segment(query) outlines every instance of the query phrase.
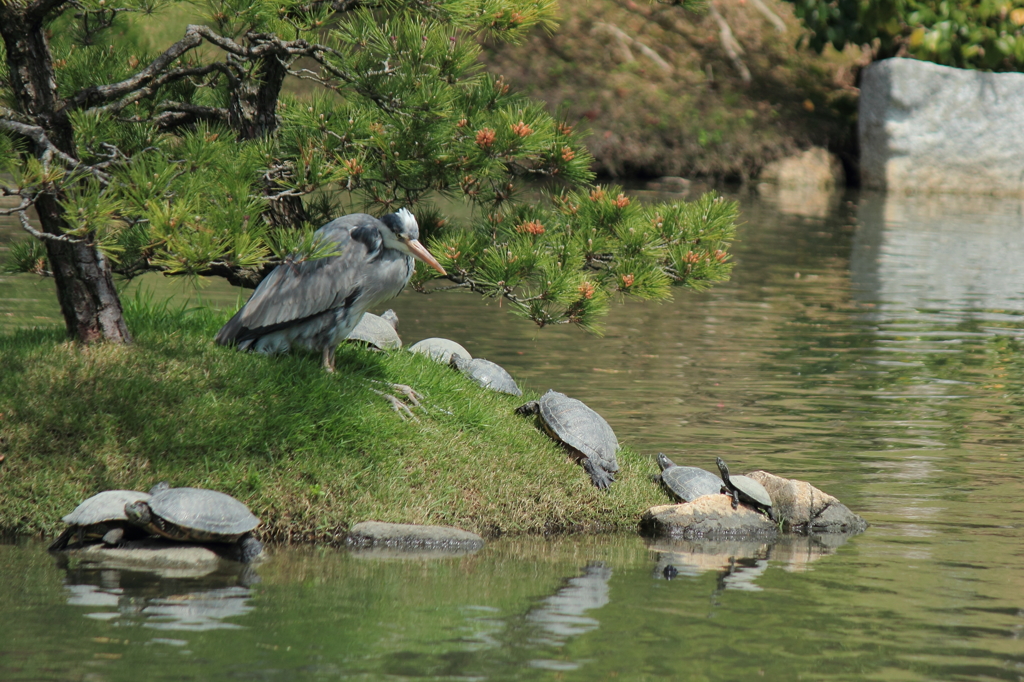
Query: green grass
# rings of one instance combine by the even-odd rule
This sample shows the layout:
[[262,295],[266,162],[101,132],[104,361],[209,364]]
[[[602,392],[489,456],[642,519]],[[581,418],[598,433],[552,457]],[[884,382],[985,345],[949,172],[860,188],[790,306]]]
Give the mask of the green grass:
[[[512,410],[526,399],[486,391],[446,367],[407,352],[377,353],[344,344],[337,354],[338,372],[330,376],[319,368],[318,356],[303,354],[269,357],[214,346],[211,338],[227,316],[207,309],[155,305],[138,298],[127,301],[126,316],[136,341],[132,346],[99,345],[83,347],[65,340],[61,328],[27,330],[0,337],[0,497],[0,533],[52,534],[62,525],[59,519],[92,493],[111,488],[147,489],[157,481],[222,490],[243,500],[262,520],[261,535],[269,540],[340,541],[351,525],[363,520],[454,525],[488,535],[633,529],[645,508],[668,501],[665,493],[650,482],[651,462],[626,447],[617,455],[622,469],[610,492],[597,492],[582,469],[536,428],[534,419],[515,416]],[[369,379],[407,383],[424,394],[429,411],[417,423],[403,420],[370,387]]]

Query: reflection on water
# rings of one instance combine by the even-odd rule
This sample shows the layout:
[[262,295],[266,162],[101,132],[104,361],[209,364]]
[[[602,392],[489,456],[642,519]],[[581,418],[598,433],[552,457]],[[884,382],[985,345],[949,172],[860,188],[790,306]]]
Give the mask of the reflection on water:
[[122,627],[141,626],[161,630],[202,631],[212,629],[237,628],[242,626],[226,619],[245,615],[251,611],[249,586],[236,583],[246,583],[251,580],[236,575],[210,576],[194,579],[167,578],[156,572],[139,572],[110,569],[69,571],[65,585],[68,605],[86,607],[84,615],[89,618],[106,621]]
[[832,554],[852,536],[842,534],[825,535],[789,535],[770,541],[746,539],[722,539],[664,540],[652,543],[649,548],[658,556],[653,572],[654,579],[668,578],[667,567],[673,567],[675,577],[682,576],[698,577],[707,571],[718,575],[718,590],[731,589],[750,591],[761,591],[757,581],[767,570],[770,562],[786,571],[803,572],[808,570],[812,562]]
[[[745,200],[732,280],[704,294],[678,293],[671,304],[614,306],[603,338],[562,327],[540,330],[471,295],[403,295],[394,301],[404,342],[443,335],[508,368],[521,384],[538,391],[554,388],[584,400],[608,419],[620,440],[651,454],[663,451],[677,463],[711,467],[718,454],[740,471],[760,469],[807,481],[837,497],[873,524],[856,538],[795,538],[773,545],[648,545],[638,538],[505,539],[474,554],[418,561],[382,560],[311,548],[283,550],[259,570],[261,584],[164,585],[151,593],[131,591],[122,572],[117,581],[73,579],[47,562],[41,546],[0,546],[0,617],[19,626],[0,640],[0,679],[408,679],[660,679],[1017,680],[1024,678],[1024,465],[1024,220],[1015,201],[852,195],[822,215],[786,216],[761,203]],[[57,310],[36,280],[0,277],[0,325],[20,325]],[[232,624],[168,634],[151,624]],[[238,293],[212,286],[205,295],[231,306]],[[679,573],[669,582],[662,571],[671,563]]]
[[[916,319],[945,326],[964,319],[994,322],[1019,322],[1024,310],[1024,205],[1019,200],[973,197],[936,196],[889,198],[883,195],[864,194],[856,210],[860,226],[855,237],[850,262],[851,284],[856,299],[874,304],[874,312],[865,318],[877,322]],[[931,338],[941,338],[943,331],[922,329]]]
[[[612,569],[600,562],[588,565],[580,576],[570,578],[565,585],[527,614],[527,622],[537,628],[543,635],[532,639],[533,643],[557,647],[563,646],[567,639],[585,634],[599,627],[601,622],[585,614],[607,605],[609,601],[609,589],[608,582],[612,575]],[[534,667],[551,670],[568,670],[578,668],[578,663],[545,659],[532,659],[529,664]]]

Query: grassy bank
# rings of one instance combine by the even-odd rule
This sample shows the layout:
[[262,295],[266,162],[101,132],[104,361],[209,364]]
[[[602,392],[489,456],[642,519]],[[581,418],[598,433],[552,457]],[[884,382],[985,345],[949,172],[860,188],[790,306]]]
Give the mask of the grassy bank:
[[[625,447],[618,456],[622,471],[608,494],[593,489],[586,474],[528,420],[512,413],[525,399],[485,391],[450,369],[404,351],[386,354],[345,346],[338,353],[338,374],[324,374],[313,355],[266,357],[216,347],[211,340],[225,315],[204,310],[157,310],[136,301],[125,311],[137,343],[128,347],[101,345],[84,348],[64,341],[62,328],[23,331],[0,339],[0,533],[51,534],[61,526],[60,517],[89,495],[110,488],[147,489],[158,480],[225,491],[246,502],[263,521],[262,536],[276,540],[338,541],[352,524],[364,520],[455,525],[486,534],[631,529],[644,509],[668,499],[649,479],[652,462]],[[417,423],[404,421],[370,388],[369,379],[408,383],[426,395],[429,411]]]

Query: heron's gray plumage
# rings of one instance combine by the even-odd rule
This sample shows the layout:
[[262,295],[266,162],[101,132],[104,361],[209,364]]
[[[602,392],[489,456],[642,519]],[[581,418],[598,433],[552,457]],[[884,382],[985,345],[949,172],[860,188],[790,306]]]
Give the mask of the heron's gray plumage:
[[325,367],[333,369],[333,351],[358,323],[366,310],[398,295],[410,280],[414,267],[414,258],[399,245],[412,241],[418,248],[418,227],[411,213],[404,209],[379,220],[367,214],[352,214],[335,219],[315,232],[321,244],[332,244],[337,255],[306,261],[282,264],[261,282],[250,299],[218,333],[215,340],[220,345],[237,345],[238,349],[269,353],[286,352],[294,345],[324,352]]

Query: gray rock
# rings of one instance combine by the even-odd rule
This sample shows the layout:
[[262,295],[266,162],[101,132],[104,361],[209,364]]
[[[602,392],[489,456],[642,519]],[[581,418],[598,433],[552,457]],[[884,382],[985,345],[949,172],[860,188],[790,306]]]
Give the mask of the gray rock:
[[765,486],[772,499],[776,517],[783,520],[783,526],[786,531],[820,533],[862,533],[868,525],[862,518],[851,511],[836,498],[823,492],[810,484],[796,479],[787,479],[762,471],[756,471],[747,475]]
[[236,543],[184,543],[158,538],[150,538],[143,540],[127,542],[117,547],[110,547],[101,543],[93,544],[63,552],[68,561],[91,568],[130,570],[154,572],[166,577],[198,577],[232,565],[237,567],[237,562],[258,563],[266,559],[262,544],[257,542],[259,554],[251,557],[243,557],[240,546]]
[[449,550],[457,552],[481,549],[484,545],[484,540],[477,534],[451,527],[388,523],[369,521],[355,524],[346,538],[346,545],[351,548],[361,549],[376,548],[387,548],[409,550]]
[[860,170],[862,187],[901,192],[940,192],[1024,196],[1024,73],[994,73],[957,69],[917,60],[897,58],[877,61],[862,70],[858,128],[860,147]]
[[717,494],[704,496],[683,504],[655,506],[646,511],[641,518],[640,527],[642,533],[653,537],[686,539],[699,538],[747,538],[774,539],[778,534],[778,527],[764,515],[743,504],[733,510],[731,496]]
[[155,542],[149,546],[125,547],[111,548],[98,543],[67,552],[68,559],[89,568],[135,570],[157,573],[165,577],[199,577],[216,571],[221,567],[222,559],[214,552],[204,546]]

